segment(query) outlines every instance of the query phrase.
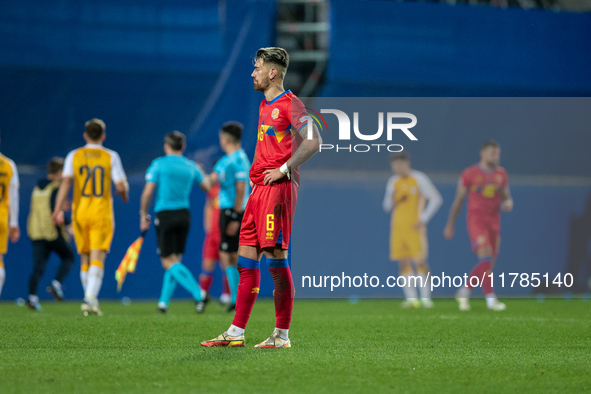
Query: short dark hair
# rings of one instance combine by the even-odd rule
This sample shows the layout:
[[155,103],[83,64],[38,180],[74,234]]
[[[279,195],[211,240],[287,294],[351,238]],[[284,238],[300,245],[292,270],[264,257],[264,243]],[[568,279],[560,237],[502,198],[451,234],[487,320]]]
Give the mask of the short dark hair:
[[165,144],[169,145],[172,150],[177,151],[181,151],[185,145],[185,136],[184,134],[176,130],[166,135],[164,139]]
[[54,157],[48,162],[47,167],[47,173],[51,175],[58,173],[59,171],[63,169],[64,165],[64,159],[61,157]]
[[410,160],[411,157],[409,153],[403,152],[398,152],[391,155],[390,160],[392,162],[399,160],[411,161]]
[[486,149],[490,147],[497,148],[501,147],[500,146],[500,144],[496,141],[492,139],[485,141],[481,146],[481,151]]
[[85,124],[85,131],[87,135],[91,140],[96,141],[100,140],[104,133],[106,128],[105,124],[103,120],[96,118],[88,120]]
[[289,65],[289,56],[286,50],[282,48],[278,47],[267,47],[265,48],[260,48],[257,52],[254,60],[255,62],[260,59],[263,60],[263,63],[271,63],[282,68],[280,71],[282,80],[284,78]]
[[241,123],[234,121],[231,121],[224,123],[221,128],[221,132],[225,134],[229,135],[234,143],[237,143],[241,141],[242,132],[243,130],[243,126]]

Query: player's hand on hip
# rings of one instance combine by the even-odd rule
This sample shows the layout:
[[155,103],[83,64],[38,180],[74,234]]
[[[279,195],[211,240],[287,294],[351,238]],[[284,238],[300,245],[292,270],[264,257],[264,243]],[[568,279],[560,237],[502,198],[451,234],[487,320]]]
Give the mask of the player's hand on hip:
[[61,211],[53,212],[53,213],[51,217],[52,220],[55,225],[60,226],[64,223],[65,219],[64,218],[64,212],[60,210]]
[[450,240],[454,237],[455,231],[454,225],[447,224],[444,229],[443,234],[445,238],[445,239]]
[[275,169],[266,170],[262,173],[265,174],[264,181],[264,185],[271,185],[272,183],[277,181],[284,177],[285,175],[279,168],[275,168]]
[[20,238],[20,228],[18,227],[9,227],[9,237],[12,243],[16,243]]
[[513,208],[513,201],[512,199],[508,199],[504,201],[503,201],[501,205],[501,209],[505,212],[511,212]]
[[238,221],[231,221],[228,225],[226,229],[226,234],[231,237],[238,235],[239,223]]

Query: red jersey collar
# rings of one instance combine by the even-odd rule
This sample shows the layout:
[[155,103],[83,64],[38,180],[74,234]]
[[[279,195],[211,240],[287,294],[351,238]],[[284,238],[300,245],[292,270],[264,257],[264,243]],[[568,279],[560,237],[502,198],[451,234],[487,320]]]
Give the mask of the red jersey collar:
[[289,90],[287,90],[285,91],[273,99],[274,100],[268,101],[265,99],[266,104],[268,105],[272,104],[278,100],[279,99],[286,94],[292,92]]

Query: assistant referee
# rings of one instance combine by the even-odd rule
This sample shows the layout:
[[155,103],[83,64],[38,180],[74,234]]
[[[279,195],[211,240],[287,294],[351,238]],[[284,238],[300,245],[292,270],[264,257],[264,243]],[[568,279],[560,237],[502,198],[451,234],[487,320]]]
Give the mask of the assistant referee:
[[146,172],[146,184],[141,197],[140,220],[140,228],[143,232],[149,228],[151,219],[148,214],[148,210],[152,196],[156,192],[154,213],[156,213],[155,223],[160,258],[165,271],[161,295],[158,305],[158,312],[167,313],[169,302],[178,283],[192,295],[196,303],[196,311],[201,314],[210,298],[200,287],[189,269],[181,263],[191,222],[189,197],[194,184],[198,184],[205,193],[210,189],[210,183],[196,163],[183,156],[186,145],[184,133],[175,131],[165,136],[164,145],[165,156],[155,159]]

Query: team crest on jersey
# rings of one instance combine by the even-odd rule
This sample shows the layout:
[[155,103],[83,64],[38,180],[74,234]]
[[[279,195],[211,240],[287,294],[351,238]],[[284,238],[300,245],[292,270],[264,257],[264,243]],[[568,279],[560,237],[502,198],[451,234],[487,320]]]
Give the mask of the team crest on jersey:
[[272,111],[271,115],[273,119],[277,119],[279,115],[279,110],[280,109],[276,108]]
[[481,182],[483,178],[482,177],[481,175],[478,175],[476,179],[477,182]]

